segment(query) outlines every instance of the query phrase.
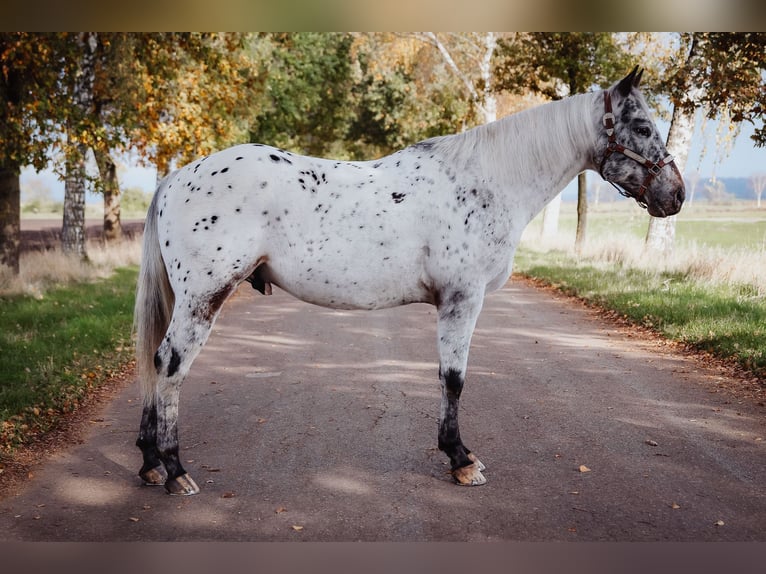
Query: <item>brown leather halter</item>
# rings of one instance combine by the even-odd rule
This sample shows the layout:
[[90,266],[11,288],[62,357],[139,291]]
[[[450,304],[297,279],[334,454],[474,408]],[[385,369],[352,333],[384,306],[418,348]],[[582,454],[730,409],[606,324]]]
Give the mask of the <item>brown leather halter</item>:
[[[603,179],[615,187],[622,196],[634,198],[642,207],[647,208],[647,203],[643,199],[648,187],[653,179],[658,176],[664,166],[671,165],[677,170],[670,154],[657,162],[653,162],[636,152],[616,142],[615,129],[615,117],[612,111],[610,91],[606,90],[604,94],[604,103],[605,113],[603,117],[603,122],[608,138],[608,144],[600,164],[599,173]],[[628,192],[604,177],[603,170],[607,159],[615,152],[620,153],[644,166],[647,170],[647,174],[637,193]]]

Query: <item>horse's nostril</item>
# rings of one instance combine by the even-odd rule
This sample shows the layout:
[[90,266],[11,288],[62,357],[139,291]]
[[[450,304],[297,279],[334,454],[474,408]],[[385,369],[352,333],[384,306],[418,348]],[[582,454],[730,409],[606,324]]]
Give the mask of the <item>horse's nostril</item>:
[[677,189],[675,196],[676,200],[679,205],[683,203],[685,199],[685,190],[683,186],[682,186]]

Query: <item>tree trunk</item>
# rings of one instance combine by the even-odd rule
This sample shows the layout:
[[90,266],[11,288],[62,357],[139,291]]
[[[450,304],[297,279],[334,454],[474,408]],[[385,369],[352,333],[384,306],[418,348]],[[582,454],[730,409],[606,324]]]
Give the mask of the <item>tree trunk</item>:
[[8,267],[14,275],[19,275],[20,228],[20,184],[18,167],[0,166],[0,265]]
[[[675,164],[681,174],[684,173],[695,125],[695,117],[694,112],[686,114],[680,106],[674,106],[666,147],[669,153],[673,155]],[[652,252],[669,254],[672,250],[675,240],[677,214],[664,218],[651,217],[645,241],[645,249]],[[688,90],[688,97],[694,101],[699,99],[701,88],[693,87]],[[691,61],[696,55],[696,41],[692,41],[692,45],[687,56],[687,62]]]
[[585,243],[586,238],[587,220],[587,213],[588,209],[587,202],[587,181],[586,172],[581,172],[578,176],[578,193],[577,216],[577,222],[575,244],[575,250],[577,254],[581,253]]
[[[668,136],[667,147],[668,152],[673,155],[675,163],[680,173],[684,172],[695,124],[694,114],[686,114],[677,105],[674,109]],[[644,246],[650,251],[662,253],[671,253],[675,242],[677,215],[661,218],[651,217]]]
[[[62,234],[62,248],[65,253],[75,254],[87,260],[85,241],[85,217],[86,161],[88,146],[78,140],[82,126],[72,123],[67,126],[69,143],[66,160],[65,193]],[[95,54],[97,46],[97,33],[79,33],[77,39],[80,50],[79,70],[75,76],[72,91],[73,104],[80,118],[92,117],[93,112],[93,88],[95,80]]]
[[117,175],[116,165],[109,153],[104,151],[94,150],[94,153],[100,176],[103,188],[104,201],[103,230],[106,242],[114,242],[118,241],[122,238],[120,193]]
[[558,193],[545,207],[543,213],[542,232],[541,234],[542,238],[552,238],[557,234],[561,203],[562,201],[562,194]]
[[65,190],[62,233],[62,248],[65,253],[77,255],[84,259],[88,259],[85,242],[85,196],[86,182],[85,155],[87,151],[87,147],[83,145],[76,145],[66,163]]

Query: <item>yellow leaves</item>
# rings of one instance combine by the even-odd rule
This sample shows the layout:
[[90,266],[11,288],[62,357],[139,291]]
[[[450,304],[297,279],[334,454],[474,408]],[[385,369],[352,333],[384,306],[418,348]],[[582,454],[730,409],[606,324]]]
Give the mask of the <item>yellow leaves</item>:
[[591,472],[591,469],[585,465],[580,465],[579,468],[579,472],[582,473],[586,473]]
[[303,530],[304,528],[303,526],[299,525],[292,525],[292,529],[299,532]]

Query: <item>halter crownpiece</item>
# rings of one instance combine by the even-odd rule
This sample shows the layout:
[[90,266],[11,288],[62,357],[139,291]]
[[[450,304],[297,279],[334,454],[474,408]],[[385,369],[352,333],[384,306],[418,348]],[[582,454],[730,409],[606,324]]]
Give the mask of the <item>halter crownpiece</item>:
[[[634,198],[642,207],[647,207],[647,203],[643,199],[648,187],[653,179],[658,176],[662,168],[673,163],[674,157],[669,154],[657,162],[653,162],[640,154],[616,142],[615,127],[615,117],[612,111],[611,98],[610,93],[607,89],[604,93],[604,106],[605,112],[602,121],[608,137],[608,143],[599,167],[599,173],[603,179],[615,187],[622,196]],[[619,187],[604,177],[603,172],[606,161],[614,152],[620,153],[644,166],[648,172],[638,191],[635,195]]]

